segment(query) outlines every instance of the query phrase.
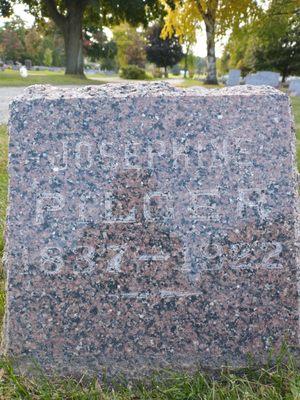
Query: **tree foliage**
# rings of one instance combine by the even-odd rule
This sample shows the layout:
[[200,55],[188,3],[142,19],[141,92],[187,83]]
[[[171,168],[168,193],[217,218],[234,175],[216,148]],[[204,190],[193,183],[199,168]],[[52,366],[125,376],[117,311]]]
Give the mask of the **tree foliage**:
[[132,79],[143,80],[147,77],[145,69],[139,67],[135,65],[128,65],[123,67],[122,67],[120,71],[120,76],[125,79]]
[[207,83],[217,83],[216,70],[215,41],[217,37],[223,36],[228,29],[237,29],[240,23],[246,21],[251,17],[252,18],[257,15],[259,9],[256,0],[160,0],[164,6],[167,13],[163,34],[164,37],[170,37],[175,33],[181,37],[187,34],[190,38],[195,32],[195,30],[201,28],[201,21],[205,24],[207,43]]
[[7,17],[11,15],[12,13],[12,5],[10,1],[8,0],[0,0],[0,13],[3,17]]
[[145,46],[146,42],[143,32],[137,30],[136,27],[131,26],[127,23],[123,23],[113,28],[113,38],[117,45],[117,56],[118,64],[120,68],[128,65],[135,65],[141,68],[145,68],[146,59]]
[[245,75],[248,71],[266,70],[271,70],[280,72],[284,80],[290,74],[300,74],[300,0],[272,0],[260,19],[244,26],[239,32],[234,32],[231,36],[224,55],[223,59],[228,58],[228,66],[240,68]]
[[53,61],[53,58],[51,49],[47,48],[45,51],[44,55],[43,62],[45,66],[51,66]]
[[20,61],[25,54],[24,39],[26,30],[24,22],[18,17],[12,20],[5,23],[0,29],[0,57],[5,61]]
[[146,47],[146,52],[148,61],[154,63],[156,66],[165,68],[165,76],[167,73],[167,67],[170,66],[170,67],[176,64],[180,61],[183,56],[182,47],[179,42],[178,37],[174,36],[170,38],[163,39],[161,36],[162,27],[157,23],[148,29],[147,37],[148,43]]
[[[83,47],[84,37],[83,33],[84,29],[97,28],[107,25],[116,24],[126,20],[133,24],[141,23],[146,25],[149,19],[154,17],[161,11],[161,6],[157,0],[128,0],[124,1],[114,0],[22,0],[22,2],[28,6],[29,10],[39,23],[45,24],[47,18],[52,19],[62,34],[64,38],[66,58],[66,73],[73,74],[83,74]],[[11,13],[12,5],[18,0],[0,0],[0,12],[6,16]]]
[[5,61],[17,61],[23,63],[26,59],[30,59],[34,65],[42,65],[44,60],[44,54],[46,49],[50,50],[52,54],[52,61],[51,65],[58,66],[63,66],[64,62],[64,52],[63,39],[55,27],[54,23],[49,23],[46,28],[40,27],[35,27],[27,28],[22,20],[18,17],[14,17],[11,21],[6,22],[0,29],[0,57]]
[[85,38],[86,38],[84,46],[86,54],[93,62],[100,62],[102,70],[115,70],[117,65],[116,63],[117,47],[117,43],[113,40],[109,40],[106,34],[103,30],[90,30],[87,32],[85,32]]
[[300,2],[295,10],[286,6],[292,6],[292,2],[287,1],[285,9],[281,9],[282,0],[273,0],[269,9],[266,14],[265,18],[261,22],[258,27],[255,37],[255,45],[247,49],[251,51],[252,57],[252,63],[254,70],[260,70],[269,69],[278,71],[282,74],[283,80],[289,75],[293,74],[300,73]]

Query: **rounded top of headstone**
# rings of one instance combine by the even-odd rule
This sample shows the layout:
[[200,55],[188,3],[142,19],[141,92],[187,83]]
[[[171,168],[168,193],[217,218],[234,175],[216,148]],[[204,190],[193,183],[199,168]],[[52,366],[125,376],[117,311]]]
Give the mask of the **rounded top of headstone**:
[[139,83],[109,84],[71,88],[57,87],[49,85],[35,85],[27,87],[22,94],[16,97],[13,101],[21,102],[39,99],[47,99],[51,100],[62,99],[78,99],[99,98],[114,97],[118,98],[127,97],[155,97],[164,96],[168,97],[193,96],[235,96],[270,95],[274,94],[282,96],[287,96],[282,92],[277,90],[270,86],[257,86],[247,85],[210,89],[199,86],[188,88],[181,88],[175,87],[165,82]]

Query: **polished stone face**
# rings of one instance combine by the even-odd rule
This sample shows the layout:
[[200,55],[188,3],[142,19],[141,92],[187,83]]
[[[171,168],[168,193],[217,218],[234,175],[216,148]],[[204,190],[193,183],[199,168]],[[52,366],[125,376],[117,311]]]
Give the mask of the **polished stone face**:
[[81,89],[62,89],[40,86],[30,88],[11,104],[10,129],[10,204],[7,221],[5,266],[7,270],[8,284],[5,346],[7,353],[21,357],[22,361],[34,358],[46,369],[68,373],[79,373],[85,370],[99,373],[106,367],[108,374],[123,373],[135,376],[161,367],[192,368],[200,364],[213,367],[229,364],[236,366],[245,365],[249,354],[262,364],[271,348],[278,349],[283,341],[297,346],[298,312],[296,261],[296,174],[294,164],[294,140],[288,96],[271,88],[246,86],[219,90],[177,89],[158,84],[106,85]]

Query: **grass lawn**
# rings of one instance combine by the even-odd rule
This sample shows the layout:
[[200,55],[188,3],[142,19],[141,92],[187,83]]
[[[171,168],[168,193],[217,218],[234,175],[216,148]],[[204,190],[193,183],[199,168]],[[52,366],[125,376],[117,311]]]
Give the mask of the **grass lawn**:
[[0,87],[6,87],[27,86],[35,84],[41,84],[64,85],[97,85],[105,83],[105,78],[103,74],[96,77],[103,79],[103,81],[99,80],[91,79],[90,80],[88,75],[87,78],[80,78],[76,76],[65,75],[64,72],[40,71],[29,71],[29,74],[27,78],[22,78],[18,71],[8,70],[0,71]]
[[114,384],[114,389],[105,384],[101,384],[97,379],[77,381],[72,379],[58,380],[50,380],[45,377],[30,379],[15,375],[10,365],[0,362],[0,367],[2,372],[0,380],[0,399],[67,400],[200,400],[300,400],[300,374],[291,363],[285,363],[279,358],[275,367],[258,370],[248,369],[238,374],[225,370],[218,379],[212,379],[200,373],[193,375],[169,373],[165,372],[163,380],[159,375],[147,383],[143,382],[137,382],[132,385],[124,384]]
[[201,86],[205,88],[220,88],[225,86],[223,84],[215,85],[212,84],[212,85],[205,84],[201,81],[194,79],[190,79],[186,78],[180,85],[177,86],[185,88],[196,86]]
[[300,97],[292,97],[291,99],[294,116],[295,121],[296,135],[296,139],[297,157],[297,161],[298,171],[300,171]]
[[[192,376],[181,374],[170,373],[164,379],[154,378],[152,382],[148,382],[147,386],[143,383],[137,383],[132,386],[124,385],[118,385],[113,389],[95,380],[89,380],[83,379],[79,381],[68,379],[63,380],[57,379],[50,380],[45,377],[39,377],[31,379],[16,375],[10,364],[4,360],[0,358],[0,400],[20,399],[63,400],[141,400],[237,400],[300,400],[300,370],[294,366],[292,360],[279,356],[275,366],[258,369],[249,368],[243,371],[224,371],[218,379],[212,379],[199,372]],[[6,127],[2,125],[0,129],[0,249],[2,254],[3,246],[3,230],[5,218],[8,179],[6,170],[7,158],[7,136]],[[298,167],[300,171],[300,97],[292,99],[293,111],[295,116],[297,140],[297,153]],[[3,275],[0,275],[0,319],[3,317],[5,295],[3,284]]]

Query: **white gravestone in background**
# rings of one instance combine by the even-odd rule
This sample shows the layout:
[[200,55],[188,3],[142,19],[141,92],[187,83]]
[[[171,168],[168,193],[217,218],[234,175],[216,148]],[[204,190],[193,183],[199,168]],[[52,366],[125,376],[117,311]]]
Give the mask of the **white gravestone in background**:
[[26,67],[24,66],[22,66],[19,71],[20,75],[22,78],[26,78],[28,76],[28,72]]
[[227,86],[235,86],[240,84],[241,72],[241,70],[237,69],[231,69],[229,72],[229,74],[227,82]]
[[245,79],[245,84],[253,85],[258,86],[262,85],[271,86],[277,88],[279,87],[279,83],[280,75],[279,73],[270,71],[260,71],[254,74],[249,74]]
[[291,80],[289,86],[289,93],[293,96],[300,96],[300,78]]

